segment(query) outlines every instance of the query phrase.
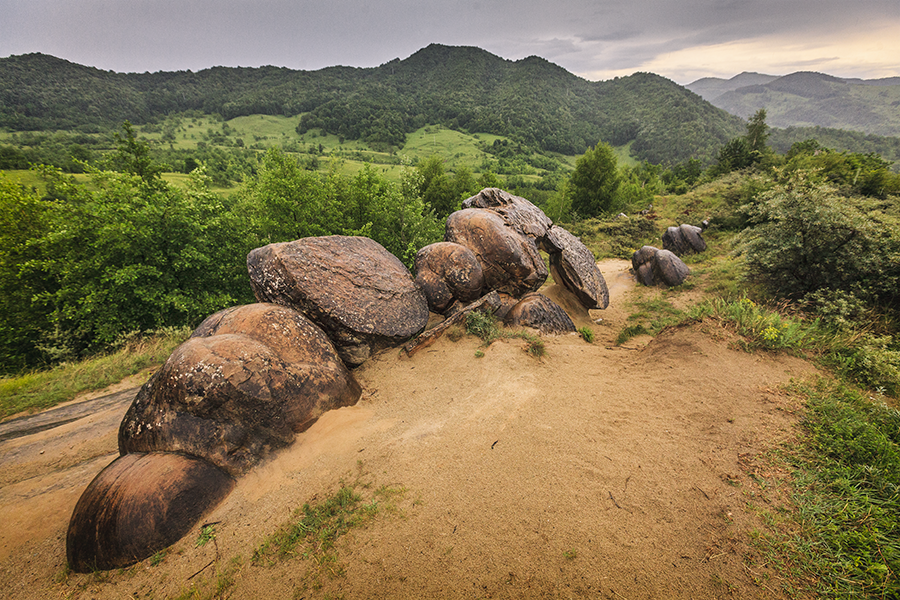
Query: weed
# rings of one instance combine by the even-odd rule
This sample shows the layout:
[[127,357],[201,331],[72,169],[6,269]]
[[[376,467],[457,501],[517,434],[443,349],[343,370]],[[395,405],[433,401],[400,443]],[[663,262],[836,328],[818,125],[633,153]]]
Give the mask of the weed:
[[629,325],[622,329],[615,340],[616,345],[620,345],[639,335],[644,335],[652,333],[642,324],[636,324],[632,325]]
[[195,547],[201,547],[206,545],[209,541],[213,541],[215,538],[215,524],[207,524],[202,527],[198,536],[198,538],[195,544]]
[[577,330],[580,335],[585,342],[589,343],[593,343],[594,339],[594,332],[590,327],[584,326]]
[[574,548],[566,551],[563,554],[566,560],[574,560],[577,556],[577,552]]
[[544,341],[538,336],[526,333],[522,333],[521,336],[525,341],[526,352],[530,355],[539,358],[545,356],[546,352]]
[[485,355],[485,353],[481,350],[476,350],[474,356],[477,358],[483,358]]
[[497,321],[492,314],[488,314],[477,311],[471,311],[466,316],[466,331],[471,334],[481,339],[486,346],[501,337],[501,331]]
[[150,559],[150,565],[155,567],[162,563],[167,553],[168,552],[164,549],[154,554]]

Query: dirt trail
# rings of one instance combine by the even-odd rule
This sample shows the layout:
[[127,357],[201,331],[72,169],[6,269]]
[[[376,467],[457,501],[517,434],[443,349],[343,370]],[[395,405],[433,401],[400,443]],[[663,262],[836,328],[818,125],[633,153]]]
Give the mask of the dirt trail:
[[375,485],[402,486],[407,491],[396,500],[397,509],[342,537],[336,548],[345,572],[295,597],[394,598],[660,598],[773,597],[771,572],[747,565],[748,532],[758,524],[746,504],[766,502],[744,470],[759,453],[793,435],[796,405],[775,391],[780,383],[813,370],[798,359],[746,353],[729,348],[728,334],[711,322],[664,332],[655,339],[633,340],[621,349],[612,340],[626,322],[631,297],[659,292],[634,288],[624,260],[600,264],[611,290],[611,308],[580,315],[579,324],[590,323],[598,337],[592,345],[573,335],[547,339],[547,356],[539,360],[526,355],[519,340],[495,341],[478,359],[479,341],[467,336],[456,343],[445,337],[409,359],[401,359],[396,351],[381,353],[355,372],[365,391],[358,405],[327,413],[291,447],[241,480],[233,494],[207,518],[217,522],[216,544],[196,547],[194,534],[174,545],[160,565],[145,562],[123,572],[63,577],[65,528],[77,498],[93,476],[115,456],[115,430],[124,408],[118,407],[51,429],[0,442],[1,489],[0,494],[0,597],[159,598],[175,596],[196,580],[188,579],[217,557],[222,558],[199,577],[211,576],[236,555],[244,559],[231,592],[233,598],[291,598],[309,566],[299,557],[270,568],[247,564],[252,551],[305,501],[330,495],[345,481],[359,477]]

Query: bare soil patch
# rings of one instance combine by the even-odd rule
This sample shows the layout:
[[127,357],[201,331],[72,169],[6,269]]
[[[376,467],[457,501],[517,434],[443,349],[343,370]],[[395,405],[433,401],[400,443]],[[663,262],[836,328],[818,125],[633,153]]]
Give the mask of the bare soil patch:
[[[146,561],[123,571],[85,575],[65,574],[65,532],[72,509],[85,486],[116,454],[115,432],[126,406],[115,405],[47,430],[0,441],[0,598],[161,598],[177,596],[195,582],[227,569],[231,557],[242,557],[229,598],[477,598],[660,598],[777,597],[775,574],[750,564],[749,533],[760,525],[747,502],[766,503],[746,471],[757,456],[794,435],[797,406],[777,389],[780,383],[812,373],[810,365],[792,357],[745,353],[730,347],[727,333],[711,322],[665,331],[654,339],[631,340],[624,349],[612,341],[626,321],[632,297],[659,292],[635,288],[625,260],[600,264],[612,292],[610,309],[576,315],[576,323],[596,330],[593,345],[574,334],[546,339],[547,355],[539,360],[524,353],[521,340],[501,340],[484,349],[471,335],[455,342],[446,336],[408,359],[391,350],[378,355],[355,372],[365,391],[358,405],[327,413],[289,448],[242,479],[233,493],[205,520],[217,523],[215,543],[197,547],[193,533],[171,548],[157,565]],[[298,556],[271,566],[249,564],[252,552],[305,502],[328,496],[349,480],[404,488],[393,507],[337,541],[339,567],[312,587],[303,581],[310,562]]]

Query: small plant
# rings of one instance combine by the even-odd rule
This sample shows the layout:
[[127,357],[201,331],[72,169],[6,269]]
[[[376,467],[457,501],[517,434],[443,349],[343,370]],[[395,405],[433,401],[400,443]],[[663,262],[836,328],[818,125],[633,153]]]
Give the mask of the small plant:
[[583,326],[577,330],[580,335],[585,342],[589,343],[593,343],[594,339],[594,333],[592,329],[586,326]]
[[564,552],[564,557],[568,560],[574,560],[577,556],[577,552],[574,548],[568,550]]
[[501,337],[501,333],[497,321],[492,314],[488,314],[476,311],[471,311],[466,316],[466,331],[471,334],[481,339],[487,345]]
[[199,534],[195,547],[201,547],[205,545],[210,541],[215,540],[215,524],[207,524],[202,527]]
[[538,336],[526,333],[522,333],[521,336],[524,341],[525,339],[525,347],[528,354],[538,358],[545,356],[546,352],[544,341]]
[[154,554],[150,559],[150,565],[155,567],[162,563],[167,553],[165,549]]
[[641,335],[650,334],[650,331],[642,324],[638,323],[638,324],[629,325],[621,330],[616,339],[616,345],[620,345],[626,342],[632,338]]
[[482,358],[486,355],[485,354],[482,350],[476,350],[474,355],[475,355],[476,358]]

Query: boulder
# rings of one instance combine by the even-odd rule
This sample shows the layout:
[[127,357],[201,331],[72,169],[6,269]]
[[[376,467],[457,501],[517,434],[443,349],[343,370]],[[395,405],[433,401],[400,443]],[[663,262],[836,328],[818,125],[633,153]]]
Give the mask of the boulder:
[[670,251],[664,249],[658,251],[655,256],[654,265],[654,270],[657,280],[670,287],[680,285],[687,277],[690,273],[689,268],[680,258]]
[[298,312],[275,304],[255,304],[223,310],[207,318],[187,341],[175,350],[160,370],[142,387],[119,426],[120,453],[166,451],[202,457],[233,476],[242,474],[273,450],[293,442],[294,434],[305,430],[327,410],[356,403],[361,393],[360,386],[338,356],[332,344],[320,329]]
[[486,188],[477,194],[462,202],[463,208],[479,208],[491,210],[501,216],[506,224],[521,234],[534,239],[539,247],[547,253],[554,253],[562,251],[563,247],[556,237],[552,222],[543,211],[526,199],[497,188]]
[[183,537],[201,517],[225,498],[234,487],[234,480],[223,471],[205,460],[173,453],[133,453],[119,457],[98,474],[81,496],[70,519],[66,540],[66,552],[69,566],[76,572],[87,572],[124,567],[149,557]]
[[427,300],[429,309],[433,312],[443,314],[457,301],[463,304],[467,304],[479,298],[484,284],[484,279],[481,265],[473,252],[464,246],[450,242],[439,242],[420,249],[415,260],[416,283],[421,287]]
[[702,228],[687,224],[683,224],[677,227],[668,227],[666,231],[662,236],[663,248],[672,252],[678,256],[682,256],[686,254],[697,253],[704,251],[707,247],[705,242],[702,237]]
[[303,313],[325,331],[346,364],[358,367],[371,353],[380,349],[398,345],[421,332],[427,324],[429,313],[426,297],[403,264],[374,240],[361,237],[326,236],[272,244],[251,251],[247,259],[252,289],[260,302],[272,302],[293,308]]
[[534,240],[507,224],[499,214],[491,210],[468,208],[452,213],[447,219],[445,231],[445,241],[457,243],[472,251],[481,265],[483,274],[485,291],[500,291],[517,297],[538,289],[548,276],[548,272]]
[[504,324],[511,327],[529,327],[539,330],[541,334],[559,334],[577,331],[571,319],[561,307],[544,295],[537,293],[531,293],[526,295],[514,306],[509,310],[504,319]]
[[557,241],[563,247],[560,252],[550,254],[550,269],[555,281],[571,291],[587,309],[606,309],[609,304],[609,293],[604,277],[597,266],[596,261],[591,251],[575,236],[560,226],[553,226],[552,230]]
[[682,284],[691,271],[683,261],[669,250],[660,250],[651,246],[644,246],[632,255],[632,264],[637,280],[644,285],[651,286],[659,284],[671,287]]

